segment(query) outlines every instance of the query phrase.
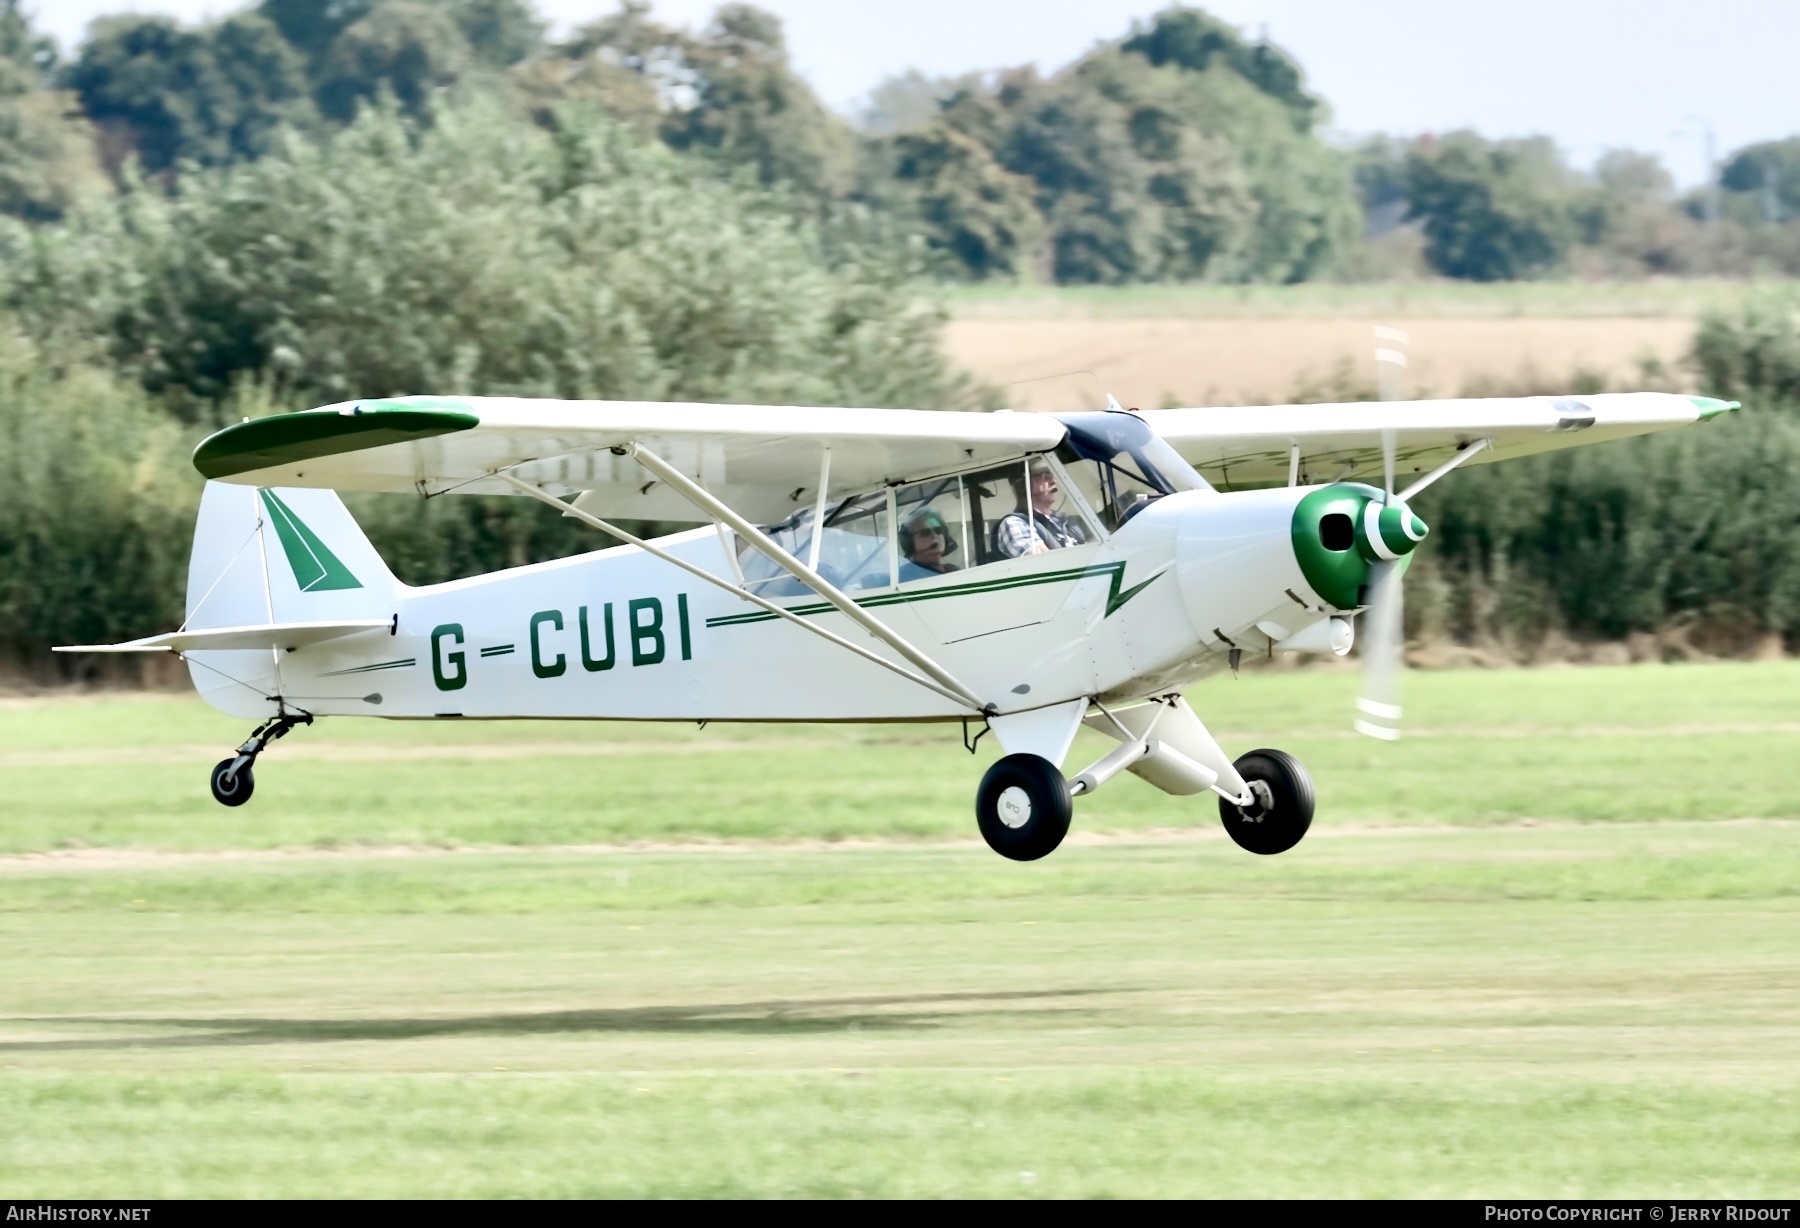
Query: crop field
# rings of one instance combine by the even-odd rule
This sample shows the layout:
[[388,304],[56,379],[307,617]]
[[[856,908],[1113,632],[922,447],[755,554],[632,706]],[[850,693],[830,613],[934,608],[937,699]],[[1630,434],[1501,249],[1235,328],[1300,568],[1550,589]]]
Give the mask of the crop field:
[[1077,809],[1075,835],[1048,860],[1017,866],[974,838],[970,795],[991,754],[964,755],[956,726],[786,727],[329,722],[281,741],[258,764],[256,798],[228,811],[206,796],[205,771],[247,730],[182,696],[124,695],[0,702],[0,1197],[335,1195],[1225,1195],[1800,1196],[1800,662],[1413,674],[1406,741],[1376,744],[1346,734],[1354,674],[1328,670],[1244,671],[1189,696],[1231,750],[1280,745],[1309,763],[1322,799],[1312,834],[1291,854],[1259,860],[1224,839],[1213,806],[1122,778]]
[[1023,383],[1071,371],[1090,371],[1124,403],[1132,406],[1253,404],[1302,399],[1357,399],[1374,395],[1374,326],[1398,329],[1408,335],[1409,396],[1501,395],[1519,391],[1572,391],[1581,388],[1691,387],[1695,375],[1684,366],[1697,318],[1708,308],[1728,308],[1767,289],[1742,283],[1672,282],[1636,284],[1444,284],[1286,287],[968,288],[952,294],[945,347],[955,364],[1006,390],[1014,408],[1067,409],[1060,386]]

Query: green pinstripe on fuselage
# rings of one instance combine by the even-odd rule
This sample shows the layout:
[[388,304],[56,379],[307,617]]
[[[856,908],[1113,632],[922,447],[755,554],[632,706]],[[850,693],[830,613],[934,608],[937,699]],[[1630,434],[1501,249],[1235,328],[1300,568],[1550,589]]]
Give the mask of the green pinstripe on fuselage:
[[[1077,581],[1091,576],[1108,575],[1112,578],[1105,615],[1110,616],[1162,574],[1166,567],[1129,589],[1122,588],[1126,565],[1124,560],[1082,567],[936,587],[910,592],[885,593],[855,600],[858,606],[870,608],[994,592],[1045,584]],[[779,616],[766,611],[759,610],[710,618],[704,623],[709,628],[743,625],[774,620]],[[835,608],[825,601],[787,607],[790,613],[803,616],[830,612]]]

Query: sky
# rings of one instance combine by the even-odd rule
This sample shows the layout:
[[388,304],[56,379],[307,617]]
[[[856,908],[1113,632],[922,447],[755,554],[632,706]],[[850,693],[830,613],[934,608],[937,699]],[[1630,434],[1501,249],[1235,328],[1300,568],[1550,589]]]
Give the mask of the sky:
[[[1441,132],[1468,126],[1492,137],[1548,133],[1578,165],[1588,165],[1608,148],[1627,147],[1657,153],[1684,187],[1705,181],[1707,130],[1721,154],[1747,143],[1800,134],[1800,0],[1509,0],[1504,4],[1457,4],[1436,0],[1214,0],[1202,6],[1253,35],[1265,33],[1297,58],[1313,91],[1331,104],[1334,128],[1348,134]],[[794,63],[826,101],[847,113],[882,78],[913,68],[935,76],[1030,63],[1049,73],[1075,59],[1097,41],[1118,37],[1165,5],[1156,0],[755,0],[784,19]],[[94,16],[125,11],[170,14],[193,22],[241,7],[230,0],[25,0],[39,24],[70,50]],[[613,10],[610,0],[535,0],[538,10],[562,30]],[[672,24],[701,26],[717,6],[717,0],[653,0],[653,13]]]

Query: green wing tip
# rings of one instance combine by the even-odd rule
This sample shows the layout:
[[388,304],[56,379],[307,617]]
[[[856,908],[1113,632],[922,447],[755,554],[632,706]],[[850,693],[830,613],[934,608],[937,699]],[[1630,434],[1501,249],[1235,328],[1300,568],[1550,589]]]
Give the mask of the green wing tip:
[[352,412],[313,410],[274,415],[229,426],[202,441],[195,450],[192,463],[205,478],[218,479],[252,471],[398,443],[406,443],[473,428],[481,419],[454,400],[418,399],[360,402]]
[[1724,413],[1735,411],[1742,407],[1739,401],[1727,401],[1715,398],[1700,396],[1694,396],[1689,398],[1699,411],[1699,420],[1704,421]]

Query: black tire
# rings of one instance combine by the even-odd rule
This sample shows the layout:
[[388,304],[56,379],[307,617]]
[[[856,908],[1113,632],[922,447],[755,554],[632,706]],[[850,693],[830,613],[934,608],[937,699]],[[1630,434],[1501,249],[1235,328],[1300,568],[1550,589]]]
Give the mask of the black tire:
[[1033,754],[1014,754],[997,761],[986,773],[977,792],[976,812],[981,834],[994,851],[1014,861],[1035,861],[1055,850],[1068,832],[1072,816],[1072,801],[1065,778],[1055,765]]
[[1243,849],[1262,856],[1282,853],[1297,845],[1309,829],[1315,810],[1315,793],[1309,774],[1295,758],[1279,750],[1259,749],[1248,753],[1236,760],[1233,767],[1254,787],[1258,781],[1268,790],[1268,805],[1259,812],[1237,806],[1221,797],[1219,805],[1221,820],[1231,838]]
[[251,797],[254,789],[254,777],[251,763],[246,763],[231,777],[227,778],[228,771],[236,760],[235,755],[216,764],[211,776],[211,788],[214,798],[222,805],[233,807],[241,805]]

